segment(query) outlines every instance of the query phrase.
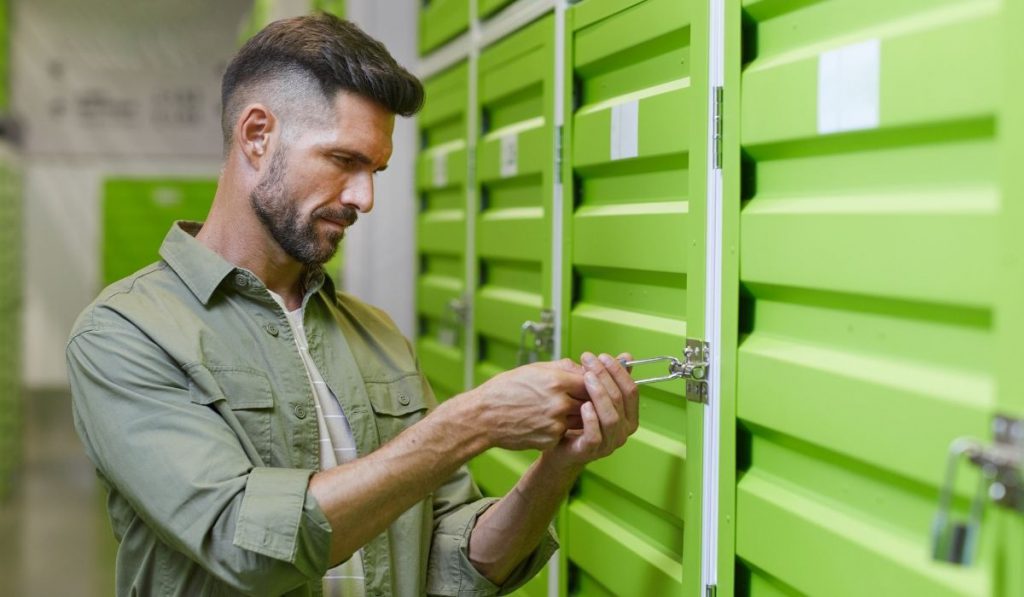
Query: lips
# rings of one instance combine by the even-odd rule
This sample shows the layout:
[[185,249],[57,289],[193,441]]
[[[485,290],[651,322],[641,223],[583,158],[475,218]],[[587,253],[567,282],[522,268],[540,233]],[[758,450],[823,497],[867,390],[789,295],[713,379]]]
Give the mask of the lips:
[[320,218],[338,226],[347,228],[355,223],[358,217],[355,210],[346,210],[342,212],[318,214]]

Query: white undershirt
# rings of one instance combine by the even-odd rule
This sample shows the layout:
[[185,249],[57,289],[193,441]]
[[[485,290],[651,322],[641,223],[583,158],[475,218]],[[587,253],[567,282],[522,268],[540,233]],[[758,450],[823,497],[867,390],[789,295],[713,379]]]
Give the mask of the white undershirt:
[[[321,471],[354,460],[358,456],[352,432],[339,402],[324,380],[309,352],[303,321],[304,307],[292,311],[288,310],[282,298],[270,290],[271,296],[279,303],[286,314],[300,355],[312,386],[320,440],[319,450]],[[327,571],[323,580],[324,597],[365,597],[365,578],[361,549],[345,562]]]

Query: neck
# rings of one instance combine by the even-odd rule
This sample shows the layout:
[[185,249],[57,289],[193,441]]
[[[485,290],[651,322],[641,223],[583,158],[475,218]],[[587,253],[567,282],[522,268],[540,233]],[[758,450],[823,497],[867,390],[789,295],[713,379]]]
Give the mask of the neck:
[[210,212],[196,239],[236,266],[251,271],[271,290],[281,296],[290,310],[300,307],[302,300],[302,283],[305,266],[284,252],[249,206],[248,196],[233,190],[222,174]]

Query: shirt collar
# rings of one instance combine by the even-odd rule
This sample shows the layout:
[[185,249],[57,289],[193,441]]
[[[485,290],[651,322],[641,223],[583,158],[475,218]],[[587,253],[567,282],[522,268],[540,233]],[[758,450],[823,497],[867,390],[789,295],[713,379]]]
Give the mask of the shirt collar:
[[[172,225],[161,246],[160,255],[183,281],[190,290],[204,306],[208,303],[214,292],[228,275],[234,272],[248,274],[256,282],[256,277],[249,272],[232,264],[195,238],[202,226],[202,222],[176,221]],[[320,265],[308,268],[304,284],[307,298],[325,286],[330,296],[334,294],[333,282]]]

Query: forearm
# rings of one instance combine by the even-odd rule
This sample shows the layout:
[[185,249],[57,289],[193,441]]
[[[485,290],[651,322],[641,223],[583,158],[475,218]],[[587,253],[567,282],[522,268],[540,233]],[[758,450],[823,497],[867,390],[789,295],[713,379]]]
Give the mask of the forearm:
[[468,460],[488,447],[488,440],[472,421],[472,401],[452,399],[440,406],[425,418],[376,451],[352,462],[315,474],[310,481],[309,489],[332,526],[331,564],[343,561],[385,529],[404,512],[431,493]]
[[478,521],[471,535],[469,552],[470,560],[480,573],[496,584],[501,585],[511,573],[537,546],[546,532],[548,526],[582,469],[581,465],[567,462],[545,452],[533,464],[510,492],[485,512]]

